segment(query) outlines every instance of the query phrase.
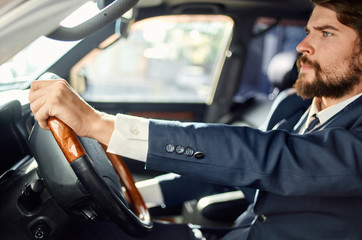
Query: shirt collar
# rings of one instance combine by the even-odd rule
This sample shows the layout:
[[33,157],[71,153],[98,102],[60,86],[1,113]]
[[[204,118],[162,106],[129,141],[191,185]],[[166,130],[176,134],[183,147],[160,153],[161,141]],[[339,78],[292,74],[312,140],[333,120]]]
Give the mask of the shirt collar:
[[324,124],[326,122],[332,117],[339,112],[349,104],[358,98],[362,95],[362,93],[361,93],[332,106],[325,109],[321,111],[318,111],[317,106],[317,104],[320,104],[320,99],[318,98],[314,98],[312,103],[310,109],[306,123],[310,118],[313,114],[316,114],[319,119],[320,123],[320,124]]

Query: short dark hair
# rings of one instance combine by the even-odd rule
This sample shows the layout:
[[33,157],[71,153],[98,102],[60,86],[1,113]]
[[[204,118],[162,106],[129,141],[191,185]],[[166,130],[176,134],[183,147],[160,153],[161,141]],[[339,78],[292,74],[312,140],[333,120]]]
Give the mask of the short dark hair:
[[330,9],[336,12],[338,21],[347,26],[351,27],[356,31],[359,36],[359,43],[361,50],[362,48],[362,0],[310,0],[313,4],[325,7]]

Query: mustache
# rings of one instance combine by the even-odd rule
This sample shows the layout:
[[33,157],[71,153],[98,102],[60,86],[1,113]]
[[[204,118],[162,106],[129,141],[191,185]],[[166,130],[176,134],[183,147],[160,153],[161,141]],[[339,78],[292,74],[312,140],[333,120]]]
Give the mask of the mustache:
[[310,60],[307,56],[301,55],[297,58],[296,64],[298,69],[298,73],[301,67],[301,64],[307,65],[313,68],[318,71],[321,70],[320,64],[318,62]]

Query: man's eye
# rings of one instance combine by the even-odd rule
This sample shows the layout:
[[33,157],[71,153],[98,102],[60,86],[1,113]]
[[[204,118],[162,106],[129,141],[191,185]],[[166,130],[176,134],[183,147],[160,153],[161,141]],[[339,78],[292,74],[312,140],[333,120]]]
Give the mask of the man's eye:
[[332,36],[332,33],[325,31],[323,31],[323,36],[326,37]]

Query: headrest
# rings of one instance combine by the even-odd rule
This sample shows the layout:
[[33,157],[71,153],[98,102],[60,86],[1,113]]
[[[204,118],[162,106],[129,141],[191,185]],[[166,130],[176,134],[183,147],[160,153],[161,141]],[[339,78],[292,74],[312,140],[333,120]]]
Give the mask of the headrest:
[[270,83],[281,91],[292,87],[298,76],[297,68],[295,63],[298,55],[297,51],[287,51],[276,54],[272,59],[269,64],[268,68],[267,73]]

